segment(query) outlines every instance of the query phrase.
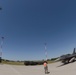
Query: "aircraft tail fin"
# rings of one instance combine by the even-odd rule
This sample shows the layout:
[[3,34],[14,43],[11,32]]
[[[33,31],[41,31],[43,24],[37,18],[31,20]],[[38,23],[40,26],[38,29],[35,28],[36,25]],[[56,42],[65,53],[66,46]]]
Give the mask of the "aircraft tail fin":
[[76,53],[76,51],[75,53],[76,48],[74,48],[73,53],[74,55]]

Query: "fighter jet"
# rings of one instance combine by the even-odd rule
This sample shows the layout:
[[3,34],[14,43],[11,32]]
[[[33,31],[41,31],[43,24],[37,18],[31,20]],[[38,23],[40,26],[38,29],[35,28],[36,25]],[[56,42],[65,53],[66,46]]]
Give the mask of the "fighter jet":
[[60,56],[59,59],[62,63],[67,64],[71,62],[74,62],[76,59],[76,54],[75,49],[76,49],[75,47],[72,54],[68,54]]

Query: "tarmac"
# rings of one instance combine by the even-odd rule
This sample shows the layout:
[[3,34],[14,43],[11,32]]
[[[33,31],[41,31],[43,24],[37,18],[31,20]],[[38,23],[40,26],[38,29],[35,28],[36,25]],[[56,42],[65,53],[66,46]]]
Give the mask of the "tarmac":
[[[22,66],[12,65],[0,64],[0,75],[45,75],[44,70],[44,69],[43,65],[31,66]],[[52,64],[48,64],[49,73],[46,75],[76,75],[76,62],[67,64],[68,65],[63,65],[62,63],[58,62]]]

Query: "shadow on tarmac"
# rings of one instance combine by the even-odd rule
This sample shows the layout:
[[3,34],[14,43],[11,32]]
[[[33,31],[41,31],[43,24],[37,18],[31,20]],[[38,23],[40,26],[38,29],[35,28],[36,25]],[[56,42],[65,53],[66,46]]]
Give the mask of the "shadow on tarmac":
[[56,67],[61,67],[69,64],[70,63],[66,64],[62,64]]
[[45,73],[47,74],[51,73],[49,72]]

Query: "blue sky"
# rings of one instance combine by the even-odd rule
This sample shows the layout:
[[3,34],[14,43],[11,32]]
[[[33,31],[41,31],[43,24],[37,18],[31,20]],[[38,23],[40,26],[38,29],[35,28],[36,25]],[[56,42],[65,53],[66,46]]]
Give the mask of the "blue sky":
[[[0,5],[2,8],[2,10],[0,12],[0,37],[4,37],[3,49],[2,50],[3,54],[2,57],[6,59],[19,60],[41,60],[46,58],[45,55],[45,46],[44,44],[46,41],[47,45],[47,49],[48,59],[55,57],[57,57],[63,54],[70,53],[71,53],[74,47],[76,47],[76,0],[0,0]],[[0,41],[1,43],[1,38]]]

